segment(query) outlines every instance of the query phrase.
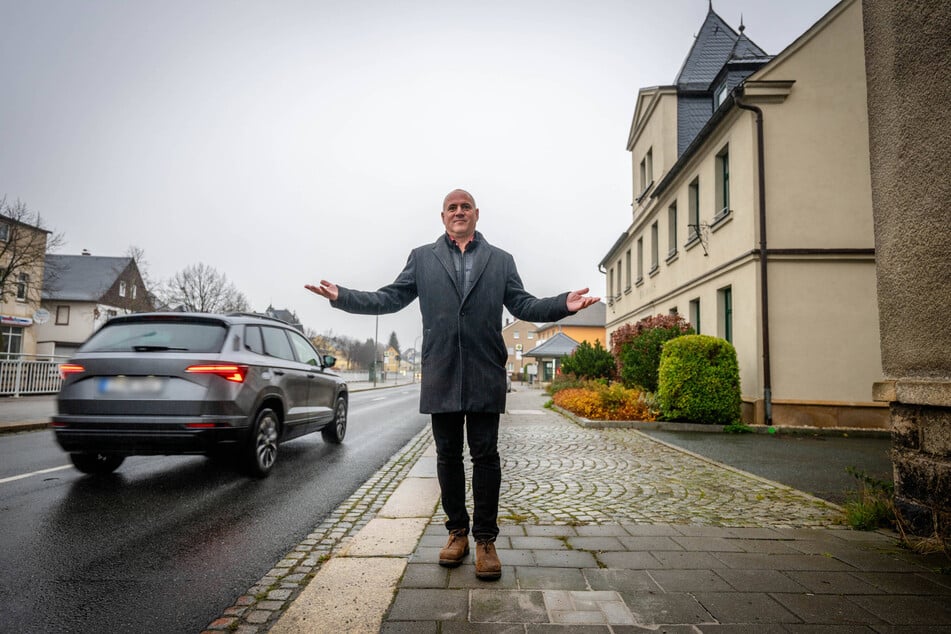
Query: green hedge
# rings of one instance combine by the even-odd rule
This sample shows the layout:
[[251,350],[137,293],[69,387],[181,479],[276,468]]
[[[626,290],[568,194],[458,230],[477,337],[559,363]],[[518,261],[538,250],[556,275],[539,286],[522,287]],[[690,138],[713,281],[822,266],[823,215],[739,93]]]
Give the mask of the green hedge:
[[568,374],[573,374],[585,379],[612,379],[616,373],[615,364],[613,355],[602,346],[600,341],[596,340],[593,347],[587,340],[583,340],[576,348],[571,355],[564,357],[561,361],[561,372]]
[[741,411],[741,396],[739,372],[735,349],[727,340],[705,335],[685,335],[664,343],[659,370],[657,401],[664,419],[727,425],[739,422]]

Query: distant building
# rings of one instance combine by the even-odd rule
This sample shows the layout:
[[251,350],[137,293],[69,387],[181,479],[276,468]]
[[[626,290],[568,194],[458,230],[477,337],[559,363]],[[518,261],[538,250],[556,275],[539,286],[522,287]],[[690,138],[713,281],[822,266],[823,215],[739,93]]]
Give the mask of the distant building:
[[15,358],[21,355],[30,355],[36,352],[37,326],[49,317],[41,306],[41,286],[44,275],[44,257],[49,231],[6,216],[0,216],[0,268],[4,270],[2,294],[0,298],[0,359]]
[[47,254],[41,305],[50,315],[43,324],[36,323],[37,353],[66,356],[73,353],[86,339],[109,319],[121,314],[152,311],[154,306],[134,259],[129,257],[111,257],[84,255],[63,255]]
[[787,425],[888,427],[888,408],[871,401],[870,385],[881,378],[863,36],[862,4],[857,0],[843,0],[779,54],[770,57],[747,36],[743,24],[736,31],[710,8],[673,85],[643,88],[639,91],[627,146],[632,155],[633,201],[627,227],[599,263],[606,276],[607,333],[651,315],[680,312],[698,332],[730,340],[737,349],[746,422]]
[[539,367],[535,380],[543,382],[550,382],[560,369],[562,357],[571,355],[580,343],[562,332],[556,332],[530,351],[526,353],[526,357],[536,360]]
[[292,311],[285,309],[276,309],[270,304],[265,311],[265,315],[272,318],[279,319],[287,323],[302,333],[304,333],[304,328],[296,314]]
[[598,302],[574,314],[557,321],[541,325],[537,330],[537,347],[558,333],[563,333],[578,343],[586,341],[593,346],[596,342],[600,342],[603,347],[607,348],[605,323],[606,315],[606,303]]
[[513,380],[521,380],[526,366],[534,362],[523,357],[524,353],[534,348],[537,341],[536,334],[537,325],[535,323],[514,319],[506,322],[502,329],[502,336],[507,352],[506,371]]

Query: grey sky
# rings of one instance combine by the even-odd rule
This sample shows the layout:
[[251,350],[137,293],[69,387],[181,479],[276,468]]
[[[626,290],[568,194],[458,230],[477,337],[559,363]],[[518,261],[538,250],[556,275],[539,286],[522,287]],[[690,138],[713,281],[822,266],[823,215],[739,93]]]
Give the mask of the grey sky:
[[[457,186],[473,192],[481,212],[479,228],[490,241],[514,254],[527,289],[540,296],[590,286],[594,295],[604,294],[604,280],[595,267],[630,220],[631,160],[625,147],[638,88],[672,83],[708,10],[708,0],[589,0],[349,2],[295,1],[0,1],[0,194],[40,212],[47,227],[66,236],[65,254],[123,255],[131,244],[144,249],[152,277],[164,280],[188,265],[203,262],[224,273],[260,311],[270,305],[295,311],[309,329],[372,338],[375,318],[342,314],[302,287],[323,278],[354,288],[375,289],[393,280],[412,247],[434,240],[443,230],[438,216],[443,195]],[[742,14],[747,36],[772,55],[779,52],[835,5],[834,0],[714,0],[714,9],[736,29]],[[422,333],[416,304],[398,314],[380,317],[380,339],[395,330],[406,348]]]

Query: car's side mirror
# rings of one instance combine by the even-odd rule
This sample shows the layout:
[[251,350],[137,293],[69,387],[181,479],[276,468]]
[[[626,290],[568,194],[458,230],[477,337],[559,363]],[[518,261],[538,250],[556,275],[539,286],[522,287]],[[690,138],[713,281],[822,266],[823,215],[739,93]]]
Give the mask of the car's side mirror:
[[336,362],[336,357],[328,354],[323,356],[323,363],[325,367],[333,367]]

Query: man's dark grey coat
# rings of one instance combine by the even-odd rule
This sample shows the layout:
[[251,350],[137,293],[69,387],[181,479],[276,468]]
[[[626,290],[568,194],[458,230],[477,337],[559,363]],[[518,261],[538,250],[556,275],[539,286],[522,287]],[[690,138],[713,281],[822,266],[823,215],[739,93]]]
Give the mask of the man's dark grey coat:
[[536,322],[553,322],[572,314],[566,306],[568,292],[549,298],[537,298],[525,292],[512,255],[491,245],[477,232],[478,246],[473,249],[472,284],[466,294],[457,282],[449,244],[444,234],[431,244],[418,247],[412,251],[403,270],[393,283],[374,292],[358,291],[338,286],[339,295],[332,305],[348,312],[360,314],[384,314],[398,311],[418,297],[423,321],[421,413],[471,412],[504,412],[506,395],[505,382],[507,352],[501,332],[503,305],[515,318]]

